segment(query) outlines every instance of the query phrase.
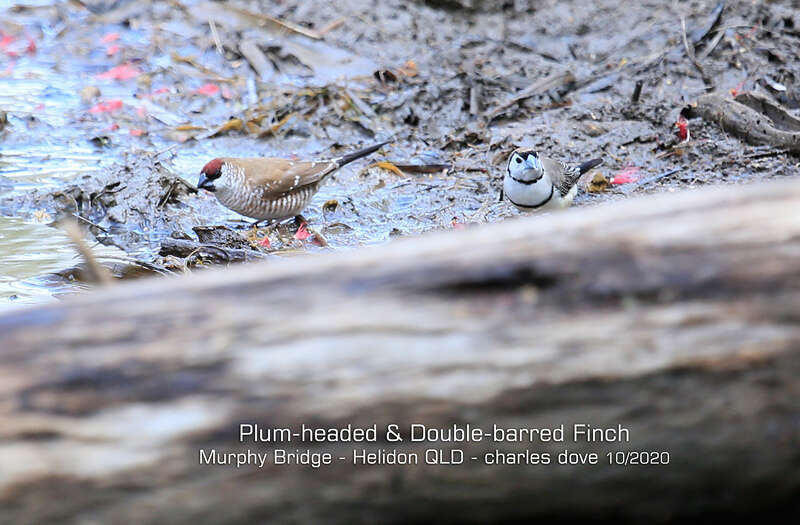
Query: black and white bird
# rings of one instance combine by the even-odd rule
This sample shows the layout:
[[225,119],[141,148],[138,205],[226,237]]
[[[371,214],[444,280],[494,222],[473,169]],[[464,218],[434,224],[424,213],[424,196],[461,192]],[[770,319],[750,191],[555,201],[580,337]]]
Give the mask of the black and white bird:
[[539,155],[536,151],[526,148],[517,148],[510,156],[504,180],[503,189],[505,197],[519,209],[529,211],[545,209],[567,208],[572,202],[577,192],[577,182],[581,175],[602,163],[602,159],[593,159],[577,165],[570,165]]

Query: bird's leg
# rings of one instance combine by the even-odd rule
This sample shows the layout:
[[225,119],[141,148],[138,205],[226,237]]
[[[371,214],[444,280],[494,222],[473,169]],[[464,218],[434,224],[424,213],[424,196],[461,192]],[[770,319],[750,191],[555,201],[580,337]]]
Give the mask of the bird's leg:
[[301,215],[297,215],[295,218],[295,222],[298,226],[297,232],[295,234],[294,238],[300,240],[311,239],[313,243],[323,246],[328,246],[328,242],[323,235],[310,227],[309,226],[307,220]]

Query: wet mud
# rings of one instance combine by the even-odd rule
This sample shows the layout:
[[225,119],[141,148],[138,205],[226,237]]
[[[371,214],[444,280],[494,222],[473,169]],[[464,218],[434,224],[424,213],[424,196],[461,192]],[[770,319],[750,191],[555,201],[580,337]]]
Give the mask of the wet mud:
[[[395,237],[506,219],[521,213],[499,199],[506,159],[514,148],[527,145],[568,163],[602,156],[604,164],[584,177],[574,206],[592,206],[641,194],[716,184],[736,184],[800,174],[800,160],[791,142],[775,142],[752,128],[759,114],[725,124],[696,104],[711,94],[724,101],[751,101],[785,134],[800,114],[800,16],[789,2],[710,1],[621,3],[614,1],[434,1],[314,2],[88,1],[84,4],[22,0],[2,9],[0,58],[0,216],[44,226],[69,217],[83,227],[87,240],[116,248],[124,263],[156,273],[185,272],[197,267],[383,243]],[[393,140],[370,158],[348,165],[328,179],[304,213],[308,228],[291,219],[274,228],[253,230],[245,219],[219,205],[213,195],[194,188],[200,168],[213,157],[259,156],[322,159],[345,154],[373,141]],[[36,280],[55,293],[63,292],[44,269],[33,266],[4,280]],[[37,235],[27,244],[15,240],[13,250],[48,250]]]

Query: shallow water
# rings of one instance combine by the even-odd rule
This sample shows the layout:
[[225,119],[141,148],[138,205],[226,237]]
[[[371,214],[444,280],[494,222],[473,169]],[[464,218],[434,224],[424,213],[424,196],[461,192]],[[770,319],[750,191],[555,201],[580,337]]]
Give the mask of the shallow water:
[[[14,15],[24,29],[15,33],[18,57],[0,54],[0,110],[7,112],[9,122],[0,141],[0,195],[46,187],[54,188],[122,161],[126,152],[159,152],[175,144],[160,133],[168,127],[158,118],[211,126],[245,110],[251,87],[236,86],[234,97],[197,97],[191,92],[208,79],[192,78],[191,71],[174,61],[171,52],[176,49],[181,55],[198,57],[200,63],[213,65],[221,63],[214,49],[200,49],[196,44],[197,28],[178,18],[155,27],[128,27],[117,24],[87,24],[85,31],[79,27],[92,16],[61,5],[58,17],[48,10],[49,18],[38,19],[35,11]],[[412,233],[431,228],[430,221],[415,217],[415,206],[430,200],[430,195],[419,193],[418,181],[423,187],[454,183],[450,181],[428,181],[426,175],[409,182],[384,173],[379,182],[361,177],[354,166],[325,183],[305,214],[311,222],[324,223],[321,205],[332,198],[353,210],[358,206],[357,215],[340,212],[326,215],[331,228],[323,230],[334,249],[383,242],[394,232]],[[11,218],[0,218],[0,302],[3,306],[48,301],[54,296],[82,289],[81,284],[51,279],[46,275],[80,263],[64,234],[45,225],[53,219],[29,209],[4,210]],[[265,156],[294,154],[322,159],[331,140],[318,140],[314,134],[302,133],[265,142],[250,135],[219,136],[211,140],[187,141],[161,157],[163,164],[193,184],[201,165],[215,156]],[[106,56],[104,50],[116,42],[138,67],[151,73],[151,84],[144,87],[135,79],[118,81],[98,80],[97,74],[126,61],[122,56]],[[291,45],[314,60],[326,53],[358,75],[369,75],[376,66],[368,60],[352,61],[323,42]],[[124,108],[117,112],[92,113],[88,109],[99,100],[81,101],[80,91],[91,84],[102,90],[101,101],[120,100]],[[315,78],[304,80],[288,72],[281,77],[284,83],[294,85],[324,85],[335,80],[336,72],[327,66],[320,67]],[[242,218],[220,206],[210,206],[213,212],[203,219],[211,223],[237,224]],[[26,53],[19,42],[26,34],[35,39],[36,53]],[[168,38],[174,49],[152,49],[152,42]],[[159,98],[141,97],[142,93],[167,91]],[[133,136],[129,131],[141,128],[148,132],[143,136]],[[442,211],[441,224],[447,224],[451,217]],[[160,236],[170,232],[153,232],[156,247]],[[103,43],[110,34],[119,35],[112,43]],[[147,118],[136,112],[142,107],[149,109]],[[192,198],[214,200],[212,195],[202,194]],[[89,140],[93,137],[106,137],[110,143]],[[94,248],[102,263],[104,250]],[[143,55],[149,62],[136,62]]]
[[[322,2],[289,0],[270,6],[271,13],[320,29],[342,17],[345,21],[319,41],[309,42],[235,18],[217,27],[221,41],[211,38],[208,9],[224,9],[224,3],[182,2],[89,2],[98,13],[90,13],[73,2],[53,0],[0,0],[0,112],[7,113],[8,123],[0,132],[0,197],[60,186],[125,161],[127,154],[151,155],[177,144],[175,125],[187,123],[211,131],[235,116],[245,121],[256,111],[268,128],[288,113],[295,116],[277,132],[258,139],[258,132],[244,130],[183,142],[158,160],[192,184],[201,166],[214,157],[290,156],[319,159],[368,142],[397,137],[378,160],[454,165],[445,173],[402,176],[378,168],[364,169],[370,161],[356,162],[327,180],[304,214],[335,249],[384,242],[392,237],[451,227],[451,222],[496,221],[519,212],[496,202],[505,158],[515,146],[535,147],[563,161],[579,161],[602,156],[606,163],[596,171],[608,176],[633,165],[645,178],[680,166],[680,172],[635,192],[672,191],[689,186],[797,174],[798,164],[781,156],[750,160],[742,144],[710,123],[691,122],[692,142],[674,155],[667,149],[675,142],[674,113],[703,90],[703,83],[684,58],[674,21],[687,14],[692,27],[701,26],[716,1],[700,2],[685,13],[658,1],[622,7],[614,0],[601,0],[577,9],[578,2],[543,0],[536,9],[472,13],[401,0]],[[48,279],[46,274],[76,265],[73,250],[62,233],[45,225],[52,220],[33,209],[5,208],[0,216],[0,308],[51,300],[54,296],[82,289],[79,284]],[[718,75],[720,91],[753,89],[759,74],[779,68],[772,76],[786,83],[797,62],[775,66],[769,57],[733,44],[751,37],[732,29],[706,62]],[[478,95],[478,114],[495,107],[536,80],[568,68],[584,88],[575,88],[564,101],[548,96],[529,101],[504,118],[483,127],[471,109],[472,88]],[[266,47],[280,74],[260,84],[245,60],[235,52],[219,52],[221,42],[230,51],[244,38],[256,39]],[[212,194],[187,195],[188,204],[206,204],[199,219],[208,224],[241,224],[241,218],[215,203]],[[782,21],[780,6],[739,3],[730,7],[729,19]],[[756,37],[789,57],[795,55],[777,27]],[[629,197],[627,192],[611,191],[600,194],[578,193],[577,206]],[[97,75],[124,64],[136,66],[141,75],[128,79],[103,79]],[[646,82],[638,110],[625,113],[636,78]],[[112,112],[90,110],[98,102],[119,101],[123,108]],[[82,101],[81,90],[94,85],[103,92],[99,99]],[[153,247],[165,233],[130,224],[124,227],[152,235]],[[391,82],[378,81],[370,72],[374,69],[400,75]],[[642,65],[665,49],[657,70]],[[339,201],[336,212],[322,212],[327,200]],[[121,255],[95,248],[99,259]],[[415,74],[397,73],[413,62]],[[213,95],[201,93],[210,83],[216,85]],[[136,15],[119,16],[127,9]]]
[[0,311],[16,305],[38,303],[51,300],[54,294],[65,293],[81,287],[77,284],[67,283],[58,286],[42,276],[47,273],[56,272],[79,263],[76,252],[62,231],[40,224],[31,224],[19,219],[0,217],[0,245],[2,252],[0,259]]

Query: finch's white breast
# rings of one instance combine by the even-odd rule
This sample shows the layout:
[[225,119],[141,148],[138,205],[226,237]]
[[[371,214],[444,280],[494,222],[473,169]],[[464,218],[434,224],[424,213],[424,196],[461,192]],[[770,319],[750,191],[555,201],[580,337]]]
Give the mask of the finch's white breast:
[[555,198],[560,196],[553,186],[549,178],[545,175],[540,178],[537,182],[530,184],[524,184],[514,180],[510,176],[506,175],[504,182],[504,193],[509,200],[518,207],[522,209],[535,209],[543,206],[547,204]]

